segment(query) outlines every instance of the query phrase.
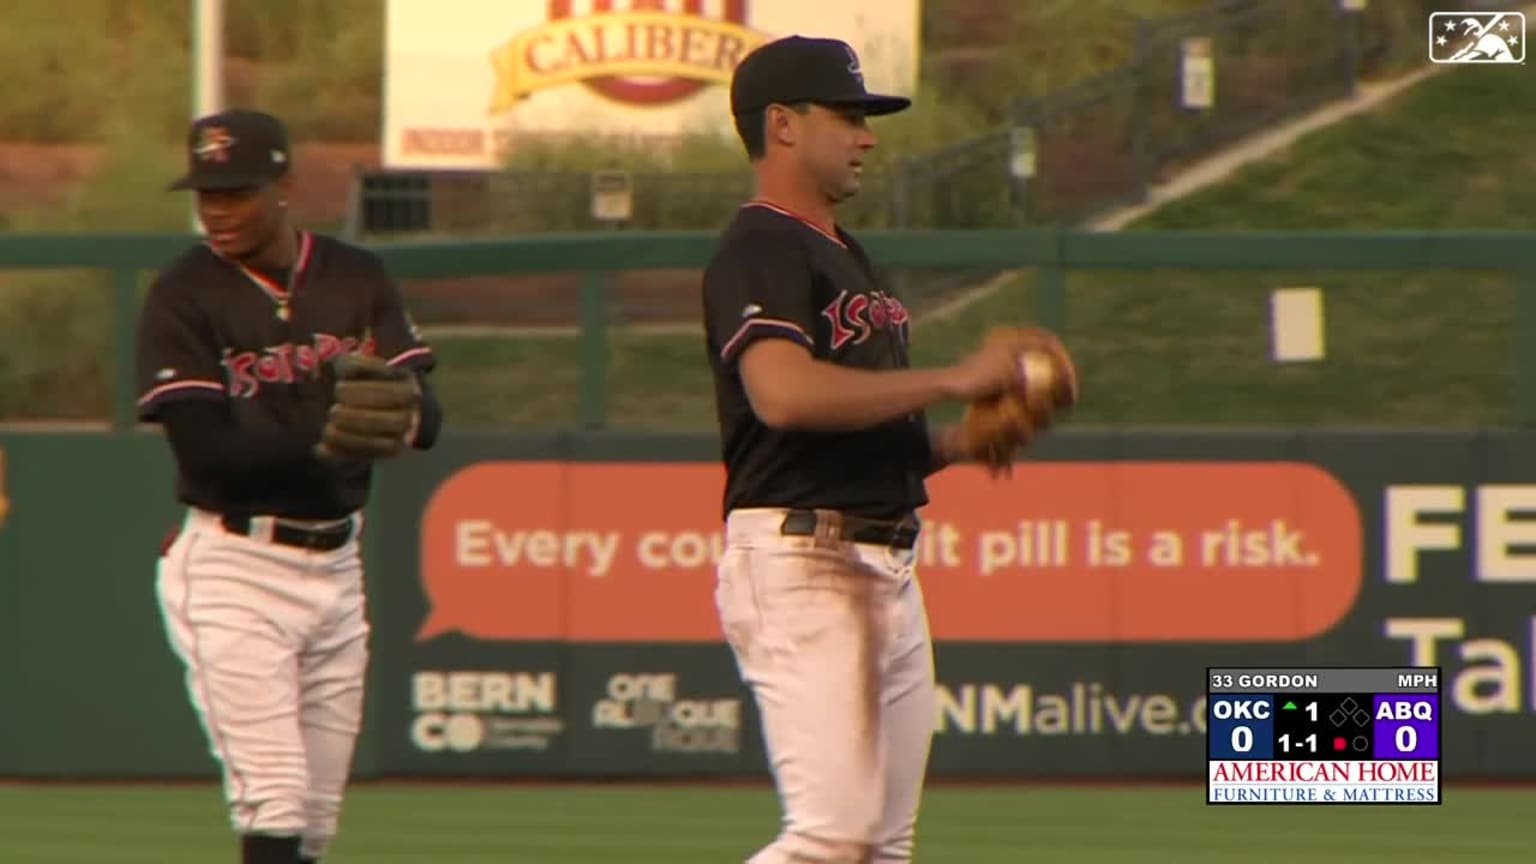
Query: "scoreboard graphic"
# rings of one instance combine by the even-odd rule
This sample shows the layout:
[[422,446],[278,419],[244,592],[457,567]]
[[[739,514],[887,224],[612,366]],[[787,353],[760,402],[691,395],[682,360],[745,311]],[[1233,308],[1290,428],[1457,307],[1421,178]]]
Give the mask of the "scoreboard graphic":
[[1438,667],[1223,668],[1207,667],[1207,804],[1441,804],[1441,726],[1440,671]]

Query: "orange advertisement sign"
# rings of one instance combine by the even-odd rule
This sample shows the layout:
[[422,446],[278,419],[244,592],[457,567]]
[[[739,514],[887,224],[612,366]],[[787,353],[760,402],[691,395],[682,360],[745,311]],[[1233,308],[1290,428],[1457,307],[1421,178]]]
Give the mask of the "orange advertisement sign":
[[[972,466],[950,468],[931,479],[918,571],[926,594],[934,638],[940,641],[1297,641],[1332,629],[1351,608],[1362,584],[1361,523],[1353,497],[1334,477],[1303,463],[1106,462],[1020,464],[1011,479],[994,480]],[[603,463],[485,462],[466,467],[440,485],[424,511],[421,572],[430,608],[417,636],[419,640],[454,631],[483,640],[718,641],[722,638],[713,603],[714,568],[723,544],[719,510],[724,470],[706,463]]]

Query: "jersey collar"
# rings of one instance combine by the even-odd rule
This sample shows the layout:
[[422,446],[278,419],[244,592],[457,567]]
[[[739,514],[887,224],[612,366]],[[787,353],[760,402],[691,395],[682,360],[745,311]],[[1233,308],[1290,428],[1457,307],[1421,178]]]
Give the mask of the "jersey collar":
[[761,199],[752,199],[741,206],[746,207],[760,207],[798,221],[841,247],[848,249],[847,243],[835,233],[829,232],[797,213],[788,209]]
[[311,232],[300,229],[299,234],[299,247],[295,261],[286,284],[281,284],[261,273],[248,267],[241,262],[225,256],[209,243],[208,247],[216,255],[230,262],[253,283],[269,296],[278,307],[277,313],[279,318],[287,320],[292,291],[309,263],[313,244]]

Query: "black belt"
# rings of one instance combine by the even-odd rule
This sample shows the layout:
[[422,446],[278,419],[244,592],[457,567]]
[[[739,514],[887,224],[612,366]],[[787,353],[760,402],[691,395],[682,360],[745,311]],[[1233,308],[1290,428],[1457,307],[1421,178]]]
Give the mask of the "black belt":
[[[274,519],[271,541],[278,544],[316,551],[333,551],[342,547],[353,538],[354,528],[353,520],[349,519],[333,527],[317,528],[306,528]],[[230,532],[243,536],[252,536],[252,518],[248,516],[225,515],[221,517],[221,525]]]
[[837,539],[847,542],[885,546],[910,550],[916,545],[920,527],[913,521],[892,522],[836,513],[823,514],[813,510],[794,509],[788,512],[781,525],[780,534],[788,536],[816,536],[835,527]]

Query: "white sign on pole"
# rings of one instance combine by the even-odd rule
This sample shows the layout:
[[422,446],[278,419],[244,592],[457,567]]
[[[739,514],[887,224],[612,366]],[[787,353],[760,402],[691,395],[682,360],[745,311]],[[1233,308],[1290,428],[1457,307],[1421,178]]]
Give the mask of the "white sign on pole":
[[1316,361],[1324,358],[1324,316],[1321,290],[1315,287],[1292,287],[1275,290],[1271,297],[1271,337],[1273,358],[1278,362]]
[[632,217],[633,205],[633,194],[630,174],[626,171],[596,171],[592,178],[592,216],[597,221],[615,224],[629,221]]
[[1204,110],[1214,107],[1215,69],[1211,38],[1207,37],[1192,37],[1182,41],[1182,78],[1181,103],[1184,108]]

